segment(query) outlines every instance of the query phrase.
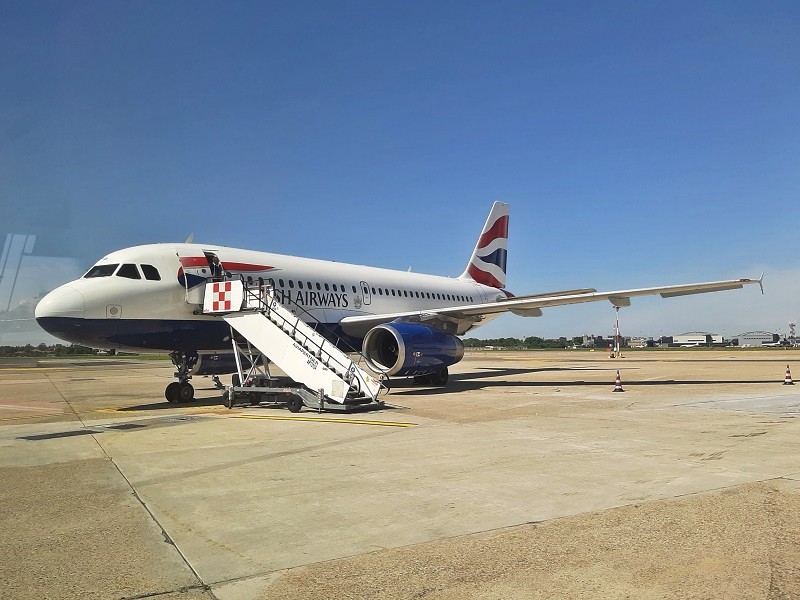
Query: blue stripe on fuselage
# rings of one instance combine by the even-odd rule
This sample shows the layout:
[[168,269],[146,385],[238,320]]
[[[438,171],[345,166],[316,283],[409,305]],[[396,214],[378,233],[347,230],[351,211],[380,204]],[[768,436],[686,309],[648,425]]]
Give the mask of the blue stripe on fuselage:
[[[44,330],[57,337],[75,343],[96,348],[109,348],[156,351],[182,351],[231,350],[230,327],[222,319],[194,320],[125,319],[84,319],[64,317],[41,317],[36,320]],[[344,333],[339,324],[323,324],[318,331],[335,344],[337,340],[344,351],[361,348],[362,339],[349,336]],[[342,340],[351,347],[342,346]]]

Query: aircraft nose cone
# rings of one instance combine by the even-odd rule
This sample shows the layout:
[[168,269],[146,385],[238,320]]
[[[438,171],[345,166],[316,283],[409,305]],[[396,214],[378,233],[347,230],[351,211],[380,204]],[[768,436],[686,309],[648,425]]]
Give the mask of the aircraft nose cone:
[[56,317],[61,318],[76,318],[81,319],[84,317],[85,305],[85,298],[81,293],[68,285],[64,285],[48,293],[37,305],[35,311],[35,317],[41,326],[47,330],[42,320]]

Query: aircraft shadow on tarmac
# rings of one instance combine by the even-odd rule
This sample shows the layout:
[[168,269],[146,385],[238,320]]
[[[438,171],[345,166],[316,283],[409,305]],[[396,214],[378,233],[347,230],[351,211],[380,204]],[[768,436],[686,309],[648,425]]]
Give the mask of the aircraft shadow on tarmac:
[[[539,381],[510,381],[506,379],[495,380],[495,378],[550,371],[616,371],[616,367],[604,368],[587,368],[553,367],[538,369],[493,369],[480,372],[459,374],[451,377],[445,387],[437,388],[415,385],[410,378],[391,382],[390,391],[388,397],[404,395],[436,395],[499,387],[518,388],[589,386],[614,387],[614,377],[610,377],[607,381],[565,380],[550,379]],[[689,379],[680,380],[674,379],[640,381],[629,379],[623,379],[624,386],[639,387],[647,386],[654,387],[675,385],[732,384],[773,384],[781,382],[775,379],[709,379],[705,380]]]
[[[214,391],[218,394],[205,397],[197,397],[190,402],[174,403],[167,402],[162,396],[162,401],[158,402],[122,407],[118,408],[116,412],[130,412],[149,411],[166,410],[178,408],[220,406],[224,406],[224,398],[219,391],[214,388],[209,388],[209,391]],[[197,390],[203,392],[206,390]]]
[[[225,397],[217,388],[198,389],[197,392],[216,392],[218,394],[205,397],[196,397],[193,401],[178,403],[172,403],[165,401],[122,407],[115,410],[120,413],[133,412],[171,410],[183,408],[208,407],[225,407]],[[259,403],[251,404],[243,402],[236,404],[234,408],[252,408],[286,410],[286,403]],[[351,414],[372,412],[379,410],[389,410],[397,408],[389,405],[378,407],[374,405],[362,406],[355,405],[347,412]],[[384,395],[378,399],[385,399]]]

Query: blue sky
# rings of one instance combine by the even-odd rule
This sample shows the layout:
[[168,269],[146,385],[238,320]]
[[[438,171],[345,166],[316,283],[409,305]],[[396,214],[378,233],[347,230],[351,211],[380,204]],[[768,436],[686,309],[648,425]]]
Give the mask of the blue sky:
[[[108,251],[142,243],[183,240],[192,232],[198,241],[448,275],[461,273],[492,200],[510,202],[509,288],[518,294],[586,286],[608,289],[752,276],[767,270],[767,297],[751,289],[692,299],[638,301],[622,315],[630,333],[699,329],[778,330],[800,317],[797,219],[800,202],[800,4],[793,2],[558,2],[290,2],[2,2],[0,8],[0,188],[0,233],[36,233],[39,252],[78,258],[87,266]],[[479,331],[479,336],[607,333],[614,316],[609,305],[550,310],[540,319],[503,318]]]

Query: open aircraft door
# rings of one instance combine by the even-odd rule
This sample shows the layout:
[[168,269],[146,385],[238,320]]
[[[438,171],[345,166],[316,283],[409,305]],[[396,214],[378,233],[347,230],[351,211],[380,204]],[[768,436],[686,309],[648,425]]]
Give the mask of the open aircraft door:
[[191,304],[202,305],[204,300],[205,285],[211,276],[211,269],[208,256],[212,252],[204,251],[202,256],[196,256],[182,255],[179,250],[177,253],[181,266],[178,273],[179,282],[183,285],[186,291],[186,303]]

